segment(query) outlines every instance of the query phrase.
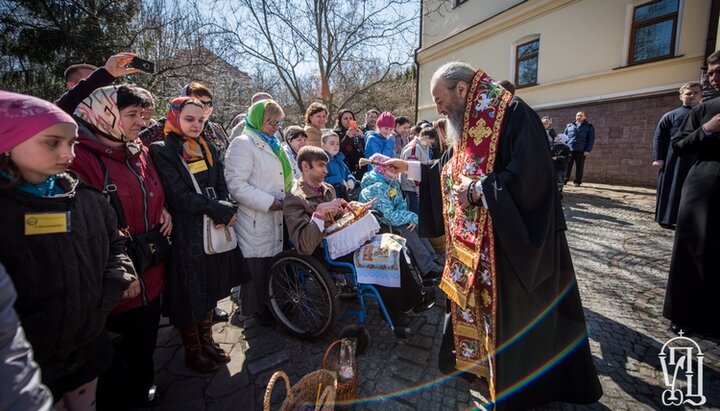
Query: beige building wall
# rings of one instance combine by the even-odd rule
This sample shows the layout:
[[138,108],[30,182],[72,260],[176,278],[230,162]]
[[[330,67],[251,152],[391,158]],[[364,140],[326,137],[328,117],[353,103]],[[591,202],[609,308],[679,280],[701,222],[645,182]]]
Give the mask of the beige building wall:
[[[539,37],[538,85],[519,89],[516,93],[536,109],[548,108],[635,97],[665,94],[687,81],[699,79],[703,59],[711,0],[680,0],[680,9],[676,58],[626,67],[633,7],[648,1],[642,0],[561,0],[491,1],[471,0],[453,9],[439,7],[431,8],[438,0],[424,2],[425,10],[435,10],[423,19],[422,49],[418,52],[419,78],[418,118],[433,119],[438,117],[429,92],[430,79],[435,70],[446,62],[460,60],[483,69],[497,80],[508,79],[514,82],[515,46]],[[441,32],[451,33],[452,37],[440,40]]]

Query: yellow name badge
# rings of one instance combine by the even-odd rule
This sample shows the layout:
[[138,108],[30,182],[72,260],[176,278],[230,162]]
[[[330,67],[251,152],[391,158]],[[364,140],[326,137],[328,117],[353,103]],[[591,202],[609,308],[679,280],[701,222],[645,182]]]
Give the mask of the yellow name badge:
[[35,235],[59,233],[65,233],[70,232],[70,211],[66,212],[44,213],[26,213],[24,218],[25,226],[25,235]]
[[196,161],[188,164],[188,168],[189,168],[192,174],[196,174],[200,172],[205,171],[209,168],[204,160],[199,160],[201,161]]

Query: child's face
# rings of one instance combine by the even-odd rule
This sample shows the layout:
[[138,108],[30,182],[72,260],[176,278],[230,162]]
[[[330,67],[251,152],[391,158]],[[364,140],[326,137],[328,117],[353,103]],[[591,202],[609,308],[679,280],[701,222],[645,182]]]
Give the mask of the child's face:
[[391,134],[393,130],[393,128],[391,127],[380,127],[378,130],[378,131],[383,137],[388,138]]
[[398,177],[398,174],[395,168],[391,167],[386,167],[384,170],[386,176],[391,179],[394,179]]
[[423,147],[428,147],[435,141],[426,135],[419,135],[418,138],[417,136],[419,144]]
[[322,148],[326,151],[333,156],[334,156],[338,153],[340,148],[339,145],[339,138],[336,136],[329,136],[331,137],[327,137],[324,143],[322,143]]
[[401,136],[405,137],[409,135],[411,127],[410,128],[410,123],[405,123],[407,124],[398,125],[395,129],[396,132]]
[[61,123],[51,126],[20,144],[12,148],[10,156],[12,161],[17,167],[22,178],[29,183],[36,184],[42,183],[50,176],[64,172],[75,158],[74,147],[77,137],[77,128],[70,124]]

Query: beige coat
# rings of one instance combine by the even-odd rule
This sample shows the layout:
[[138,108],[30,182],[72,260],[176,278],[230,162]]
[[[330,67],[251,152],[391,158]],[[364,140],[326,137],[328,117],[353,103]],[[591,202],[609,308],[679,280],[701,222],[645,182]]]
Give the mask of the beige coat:
[[311,188],[305,184],[301,177],[295,183],[285,199],[283,212],[287,226],[289,236],[292,243],[298,252],[303,255],[312,255],[323,239],[323,234],[316,224],[311,221],[312,215],[319,204],[331,201],[335,199],[335,192],[332,186],[323,182],[322,185],[323,194],[321,196]]
[[[268,211],[275,199],[282,201],[285,197],[283,171],[280,161],[267,143],[256,133],[248,131],[232,139],[225,156],[225,175],[228,191],[239,204],[235,229],[243,255],[248,258],[272,257],[283,250],[283,211]],[[239,132],[237,126],[232,134]]]
[[314,126],[307,124],[304,129],[308,137],[307,144],[313,146],[321,148],[321,141],[322,131]]

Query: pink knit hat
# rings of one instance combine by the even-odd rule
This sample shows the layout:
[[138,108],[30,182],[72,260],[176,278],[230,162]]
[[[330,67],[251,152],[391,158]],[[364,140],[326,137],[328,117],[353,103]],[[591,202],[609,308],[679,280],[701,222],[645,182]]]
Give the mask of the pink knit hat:
[[0,90],[0,154],[8,151],[51,126],[60,123],[68,123],[77,126],[72,117],[50,102],[31,96]]
[[377,118],[376,123],[376,127],[378,128],[385,127],[390,128],[394,128],[395,124],[395,118],[392,113],[388,112],[382,112]]
[[[376,153],[370,156],[369,160],[374,163],[383,163],[391,159],[391,158],[380,153]],[[388,175],[384,166],[373,164],[373,170],[387,178],[393,178]]]

